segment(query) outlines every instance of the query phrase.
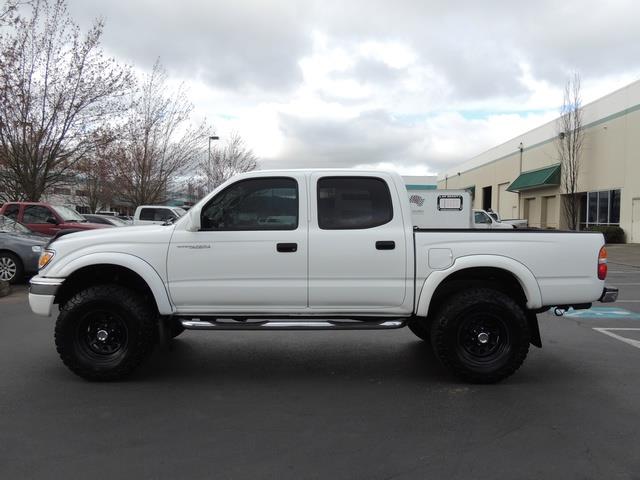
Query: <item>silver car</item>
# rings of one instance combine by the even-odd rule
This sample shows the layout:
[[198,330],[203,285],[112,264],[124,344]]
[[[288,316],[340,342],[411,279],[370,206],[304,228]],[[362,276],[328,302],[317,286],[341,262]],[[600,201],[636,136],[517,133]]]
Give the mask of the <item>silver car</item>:
[[0,215],[0,281],[6,281],[11,283],[15,283],[24,280],[25,275],[38,273],[38,260],[41,252],[45,245],[49,242],[49,238],[35,233],[25,226],[5,216]]

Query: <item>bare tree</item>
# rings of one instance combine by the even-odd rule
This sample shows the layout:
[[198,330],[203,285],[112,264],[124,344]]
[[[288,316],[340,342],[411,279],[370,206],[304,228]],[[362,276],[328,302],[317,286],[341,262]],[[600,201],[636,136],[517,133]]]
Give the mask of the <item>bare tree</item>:
[[159,203],[165,200],[168,182],[177,174],[185,174],[194,169],[198,157],[204,151],[207,134],[207,127],[205,123],[194,127],[188,123],[194,106],[187,99],[183,86],[171,93],[168,86],[166,72],[157,61],[151,73],[146,77],[140,88],[133,96],[129,113],[121,133],[115,158],[116,178],[119,196],[135,205]]
[[0,26],[6,25],[15,22],[18,17],[17,14],[17,10],[19,6],[28,2],[24,0],[7,0],[4,5],[0,7]]
[[564,199],[562,203],[562,210],[565,221],[569,229],[576,230],[579,225],[579,201],[578,184],[584,140],[584,129],[582,115],[581,88],[580,76],[576,73],[567,82],[565,86],[563,102],[557,124],[557,136],[556,145],[558,157],[561,165],[561,189],[564,194]]
[[223,147],[213,149],[210,156],[205,156],[201,161],[198,169],[199,173],[204,179],[207,188],[210,191],[236,174],[253,170],[257,168],[258,164],[257,158],[251,149],[247,147],[245,142],[237,132],[233,132]]
[[98,19],[85,35],[81,35],[79,28],[69,16],[65,0],[33,0],[29,18],[17,17],[8,28],[0,33],[0,172],[0,189],[9,198],[39,200],[46,189],[68,182],[75,166],[95,148],[94,132],[113,115],[121,113],[120,98],[131,85],[131,76],[128,69],[120,67],[113,59],[105,58],[100,46],[104,23]]
[[116,189],[113,166],[115,136],[110,131],[103,131],[95,139],[95,148],[90,155],[80,161],[75,169],[77,185],[75,203],[89,208],[91,214],[113,203]]

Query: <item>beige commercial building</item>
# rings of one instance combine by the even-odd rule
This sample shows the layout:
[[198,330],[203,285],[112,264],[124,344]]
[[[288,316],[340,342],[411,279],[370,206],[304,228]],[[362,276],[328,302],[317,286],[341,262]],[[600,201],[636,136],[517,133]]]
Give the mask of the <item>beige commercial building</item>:
[[[580,196],[580,229],[596,225],[618,225],[625,230],[627,242],[640,243],[640,80],[583,107],[584,140],[578,185]],[[473,192],[475,208],[494,209],[504,218],[526,218],[532,227],[545,228],[567,228],[562,213],[563,192],[560,185],[560,167],[556,146],[558,130],[556,121],[552,121],[493,148],[438,176],[438,188],[468,188]]]

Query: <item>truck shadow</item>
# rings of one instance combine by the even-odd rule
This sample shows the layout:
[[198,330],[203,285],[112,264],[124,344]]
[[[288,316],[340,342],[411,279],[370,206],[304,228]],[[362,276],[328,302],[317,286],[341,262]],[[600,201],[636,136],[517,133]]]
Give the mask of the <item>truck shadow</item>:
[[[168,351],[157,350],[132,378],[133,381],[150,382],[173,380],[214,380],[223,382],[270,381],[330,380],[328,379],[368,382],[415,380],[450,384],[463,383],[440,364],[428,343],[403,332],[389,333],[381,335],[370,333],[358,337],[352,333],[326,334],[314,337],[314,333],[301,334],[297,332],[261,333],[244,333],[240,335],[225,335],[226,331],[204,336],[188,332],[179,338],[172,341]],[[527,376],[518,372],[512,379],[527,381]],[[559,374],[556,363],[555,374]]]
[[428,344],[420,340],[388,341],[372,340],[365,342],[342,338],[335,334],[333,338],[313,339],[313,334],[307,335],[294,332],[286,340],[264,333],[237,336],[230,342],[222,336],[210,335],[206,338],[197,338],[197,334],[173,340],[168,351],[158,349],[133,378],[138,381],[147,381],[195,378],[214,378],[226,381],[256,379],[291,380],[327,378],[344,379],[375,379],[390,378],[455,380],[439,363]]

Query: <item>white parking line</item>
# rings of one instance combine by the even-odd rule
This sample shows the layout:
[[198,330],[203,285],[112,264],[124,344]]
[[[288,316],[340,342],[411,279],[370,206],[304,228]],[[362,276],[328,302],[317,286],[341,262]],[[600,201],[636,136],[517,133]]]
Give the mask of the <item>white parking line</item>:
[[640,282],[623,283],[619,282],[615,282],[616,286],[622,285],[623,286],[639,286],[640,284]]
[[616,303],[640,303],[640,300],[616,300]]
[[640,341],[624,337],[611,332],[612,330],[617,331],[640,331],[640,328],[593,328],[593,329],[618,340],[622,342],[640,349]]

